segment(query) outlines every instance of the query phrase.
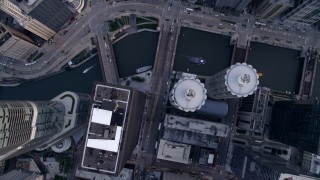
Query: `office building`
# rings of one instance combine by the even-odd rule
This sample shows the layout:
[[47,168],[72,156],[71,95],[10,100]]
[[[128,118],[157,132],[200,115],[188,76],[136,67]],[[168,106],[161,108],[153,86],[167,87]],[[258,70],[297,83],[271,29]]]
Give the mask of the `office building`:
[[283,18],[283,19],[286,23],[290,23],[302,25],[311,25],[319,21],[320,21],[320,10],[319,12],[320,6],[320,1],[318,0],[304,0],[306,1],[299,0],[298,2],[297,0],[291,11],[288,12]]
[[252,66],[245,63],[236,63],[236,64],[212,76],[207,77],[206,80],[205,86],[207,90],[207,97],[214,99],[222,99],[235,98],[246,97],[249,95],[253,94],[256,89],[259,82],[259,77],[256,71]]
[[184,111],[187,112],[191,111],[192,112],[196,111],[196,110],[201,108],[202,104],[203,106],[207,97],[206,94],[207,90],[204,88],[204,84],[200,82],[200,80],[194,78],[184,77],[177,82],[171,90],[169,98],[170,102],[174,107]]
[[166,114],[164,122],[164,132],[163,139],[165,139],[174,142],[188,144],[203,147],[215,149],[218,147],[219,138],[228,136],[229,128],[227,125],[208,121],[201,120],[190,118],[182,117],[174,115]]
[[81,163],[78,170],[92,172],[93,173],[111,175],[116,176],[120,173],[137,144],[144,108],[145,101],[146,97],[145,94],[131,88],[108,84],[96,83],[94,86],[93,102],[92,102],[90,118],[85,140]]
[[237,120],[236,124],[237,128],[245,131],[249,131],[254,132],[257,134],[263,134],[266,121],[267,112],[268,104],[270,93],[270,89],[261,87],[258,87],[254,94],[250,95],[249,96],[242,99],[240,105],[238,112]]
[[240,179],[247,180],[290,180],[296,179],[307,180],[314,180],[319,178],[309,177],[311,176],[302,175],[300,170],[292,168],[288,163],[288,162],[280,158],[271,155],[267,155],[255,152],[249,149],[237,147],[235,147],[233,151],[233,155],[230,163],[231,169]]
[[291,146],[295,147],[301,150],[309,152],[313,154],[320,155],[319,141],[320,139],[320,107],[318,102],[299,101],[276,101],[273,108],[271,124],[270,139]]
[[237,11],[243,11],[251,1],[252,0],[217,0],[215,6],[215,7],[220,8],[226,8]]
[[59,141],[69,136],[74,132],[84,127],[85,123],[83,116],[86,117],[86,113],[82,111],[83,108],[87,109],[86,106],[89,100],[89,96],[80,94],[78,95],[71,92],[65,92],[50,101],[0,101],[0,160],[5,160],[38,148],[40,150],[47,148]]
[[288,9],[292,7],[293,7],[293,1],[291,0],[264,0],[258,5],[257,10],[257,15],[260,17],[267,19],[273,19],[276,17],[277,17]]
[[13,170],[9,172],[2,175],[0,175],[0,179],[3,180],[43,180],[44,178],[44,176],[39,173],[29,171],[25,170]]
[[162,160],[170,161],[185,164],[190,164],[191,162],[189,158],[191,150],[191,145],[184,144],[180,143],[177,143],[169,141],[162,139],[160,139],[159,144],[157,156],[157,159]]
[[0,55],[6,56],[14,59],[23,61],[31,58],[37,51],[39,49],[31,38],[22,33],[7,26],[2,23],[0,23]]
[[58,32],[63,25],[69,21],[73,15],[73,14],[63,2],[64,1],[58,0],[39,0],[35,1],[27,1],[29,2],[24,1],[20,2],[19,6],[28,16],[39,21],[41,23],[55,32]]
[[0,7],[3,11],[7,13],[13,17],[18,21],[21,26],[40,37],[46,40],[50,38],[63,27],[63,25],[67,23],[71,18],[73,14],[66,6],[61,0],[40,0],[34,1],[36,0],[24,1],[8,0],[0,1]]

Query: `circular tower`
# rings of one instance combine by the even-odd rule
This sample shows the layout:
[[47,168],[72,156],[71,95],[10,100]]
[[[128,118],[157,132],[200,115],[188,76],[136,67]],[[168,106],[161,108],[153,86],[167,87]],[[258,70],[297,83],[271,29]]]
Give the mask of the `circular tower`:
[[207,98],[206,93],[207,92],[205,88],[204,89],[204,84],[200,82],[200,80],[192,78],[188,78],[184,77],[186,78],[181,79],[175,84],[170,93],[170,97],[169,99],[171,104],[175,107],[186,112],[190,112],[188,111],[194,112],[195,110],[200,109],[202,105],[204,105],[206,98]]
[[210,98],[217,99],[235,98],[242,97],[246,97],[249,95],[253,94],[256,90],[259,83],[259,77],[256,71],[252,66],[245,63],[238,63],[212,76],[207,78],[206,82],[206,86],[208,90],[208,95]]

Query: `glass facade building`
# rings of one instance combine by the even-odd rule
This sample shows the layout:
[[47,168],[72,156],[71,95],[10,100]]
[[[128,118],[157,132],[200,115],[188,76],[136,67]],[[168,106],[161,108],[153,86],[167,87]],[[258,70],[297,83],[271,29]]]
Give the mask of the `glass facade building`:
[[273,110],[270,135],[270,139],[276,141],[292,146],[311,153],[319,155],[320,125],[320,107],[318,102],[292,101],[279,101],[275,103]]

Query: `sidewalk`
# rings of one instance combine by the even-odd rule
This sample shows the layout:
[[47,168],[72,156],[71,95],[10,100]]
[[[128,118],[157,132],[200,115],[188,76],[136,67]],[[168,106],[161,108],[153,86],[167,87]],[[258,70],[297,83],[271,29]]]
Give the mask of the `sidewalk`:
[[[128,81],[130,82],[129,87],[131,87],[140,91],[146,93],[150,90],[150,84],[152,73],[152,71],[151,70],[142,73],[127,77],[126,80],[123,80],[123,78],[120,79],[120,84],[124,86],[126,86]],[[146,80],[143,82],[139,82],[132,80],[131,81],[131,77],[133,77],[136,76],[144,78]]]

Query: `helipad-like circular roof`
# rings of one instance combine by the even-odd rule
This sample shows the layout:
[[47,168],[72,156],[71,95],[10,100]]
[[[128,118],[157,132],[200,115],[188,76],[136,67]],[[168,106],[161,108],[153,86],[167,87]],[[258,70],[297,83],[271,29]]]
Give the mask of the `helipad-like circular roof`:
[[198,79],[190,78],[183,78],[178,81],[174,86],[172,90],[172,93],[174,97],[174,101],[175,105],[179,107],[179,109],[183,110],[187,112],[190,111],[194,111],[200,108],[205,102],[206,98],[207,98],[206,93],[207,92],[203,85]]
[[238,63],[234,65],[233,65],[228,69],[226,74],[225,77],[225,84],[227,87],[228,91],[229,91],[234,95],[238,96],[239,97],[245,97],[251,94],[257,89],[257,85],[259,84],[259,77],[256,71],[251,65],[247,65],[246,63]]

